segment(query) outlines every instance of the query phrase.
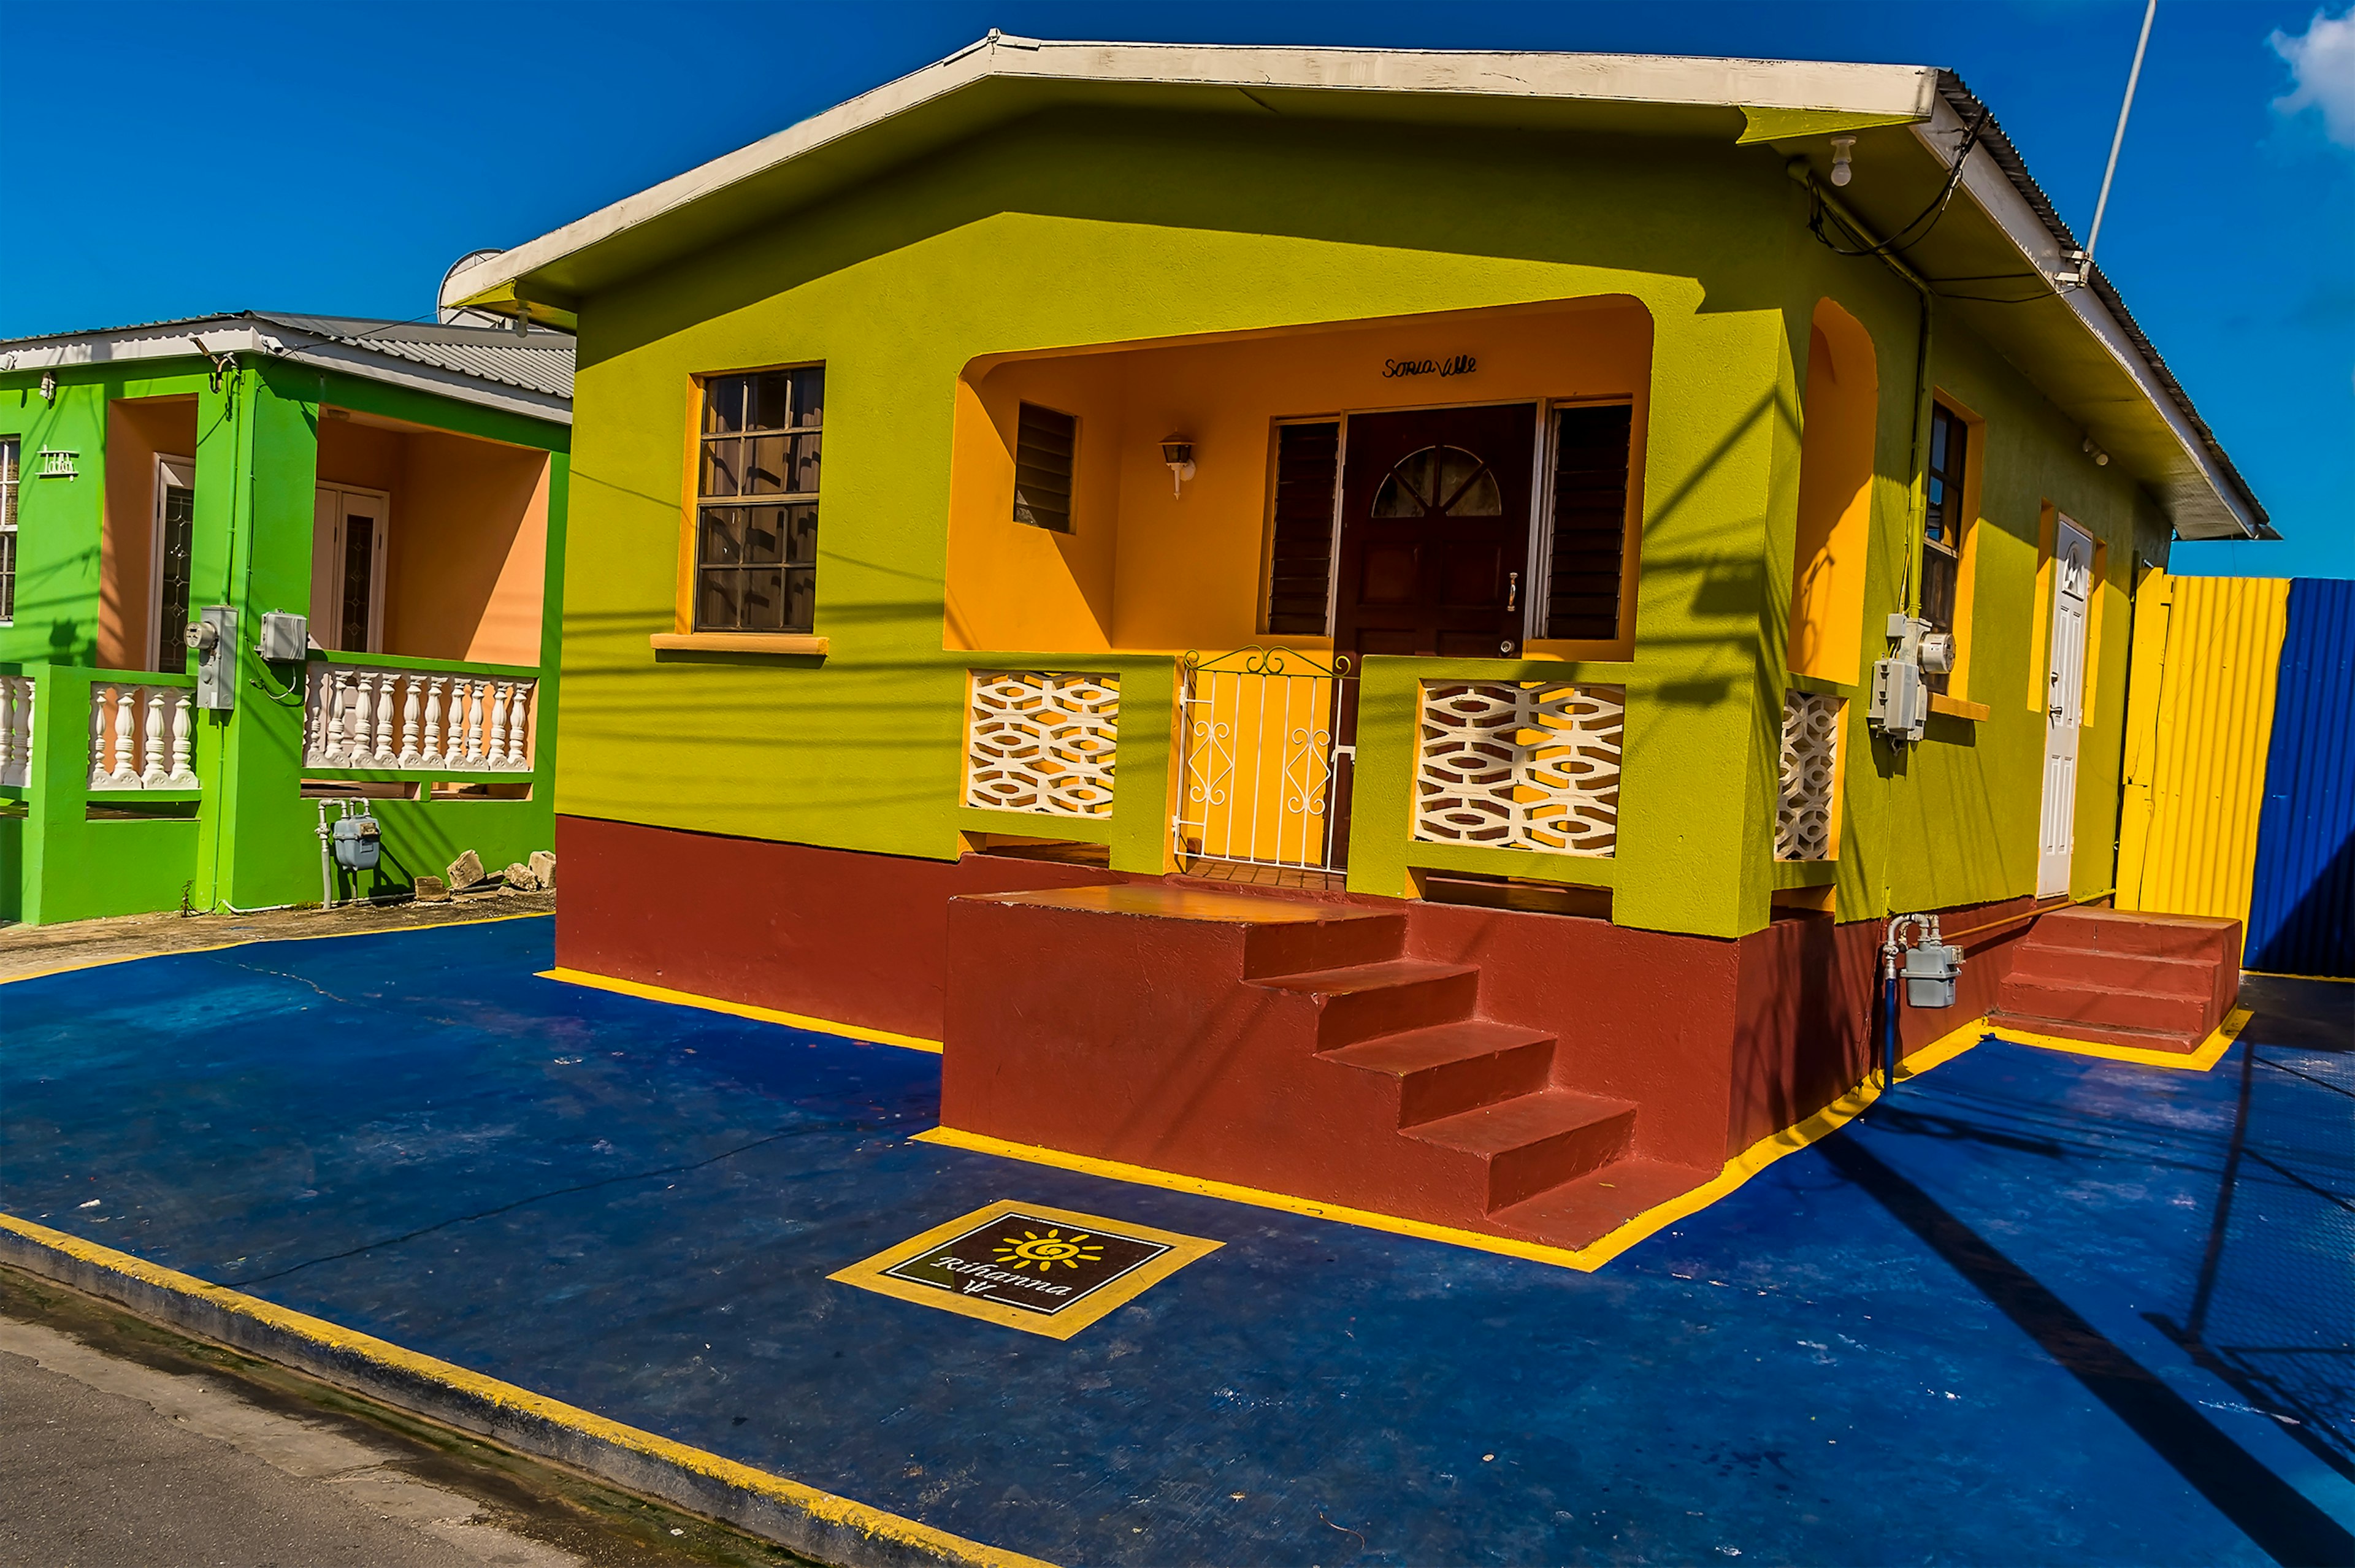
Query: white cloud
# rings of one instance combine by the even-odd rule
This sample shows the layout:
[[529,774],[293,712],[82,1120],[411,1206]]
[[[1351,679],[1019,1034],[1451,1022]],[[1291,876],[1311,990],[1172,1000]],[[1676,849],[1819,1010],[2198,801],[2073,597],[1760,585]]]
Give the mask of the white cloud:
[[2287,116],[2312,107],[2320,110],[2328,139],[2341,145],[2355,147],[2355,5],[2335,19],[2318,9],[2305,35],[2293,37],[2275,29],[2267,42],[2289,67],[2296,86],[2293,91],[2274,101],[2274,109]]

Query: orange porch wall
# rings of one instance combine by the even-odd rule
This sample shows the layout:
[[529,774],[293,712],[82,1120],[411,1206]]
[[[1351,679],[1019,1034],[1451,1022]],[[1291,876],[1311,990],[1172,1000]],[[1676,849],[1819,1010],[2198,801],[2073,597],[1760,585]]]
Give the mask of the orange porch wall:
[[114,400],[108,407],[101,551],[101,593],[96,640],[96,662],[101,669],[151,669],[153,631],[150,623],[155,497],[155,464],[158,453],[193,458],[196,453],[197,405],[194,397]]
[[[1280,420],[1452,404],[1631,397],[1636,434],[1631,493],[1640,496],[1651,340],[1650,317],[1635,303],[1617,296],[1552,306],[1448,315],[1227,340],[975,363],[959,385],[949,528],[945,648],[1018,650],[1231,648],[1261,639],[1273,423]],[[1017,405],[1026,399],[1079,415],[1082,432],[1075,535],[1066,539],[1011,522],[1012,447]],[[1386,377],[1386,361],[1466,356],[1478,363],[1470,375]],[[1173,433],[1191,440],[1199,473],[1177,498],[1158,443]]]

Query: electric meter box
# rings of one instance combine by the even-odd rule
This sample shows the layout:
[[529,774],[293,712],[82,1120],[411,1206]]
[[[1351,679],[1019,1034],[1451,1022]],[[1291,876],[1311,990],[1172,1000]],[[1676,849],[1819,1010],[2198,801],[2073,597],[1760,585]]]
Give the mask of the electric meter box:
[[257,656],[265,662],[301,663],[308,657],[307,616],[272,610],[262,613]]
[[1956,984],[1964,962],[1959,947],[1932,943],[1907,949],[1902,972],[1906,986],[1906,1000],[1910,1007],[1919,1008],[1943,1008],[1955,1005]]
[[1925,729],[1928,711],[1928,694],[1920,666],[1906,658],[1886,658],[1874,663],[1869,712],[1871,726],[1886,734],[1910,741],[1920,741]]
[[336,862],[346,870],[371,870],[378,866],[380,855],[379,826],[372,816],[359,815],[338,818],[332,825],[332,839]]
[[206,606],[186,630],[186,645],[197,656],[195,703],[198,709],[228,711],[235,707],[238,653],[236,644],[237,610],[229,605]]

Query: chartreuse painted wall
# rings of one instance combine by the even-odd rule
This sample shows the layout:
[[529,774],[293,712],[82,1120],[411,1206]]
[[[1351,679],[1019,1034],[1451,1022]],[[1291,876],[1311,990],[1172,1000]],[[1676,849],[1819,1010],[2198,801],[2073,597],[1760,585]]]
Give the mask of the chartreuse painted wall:
[[[2085,742],[2077,880],[2096,888],[2108,877],[2127,563],[2164,538],[2123,476],[2067,461],[2069,425],[2003,362],[1955,332],[1937,335],[1933,378],[1987,423],[1968,695],[1989,717],[1938,720],[1927,743],[1901,755],[1865,741],[1861,698],[1849,706],[1849,799],[1835,867],[1777,868],[1771,853],[1810,319],[1819,297],[1834,296],[1870,331],[1879,357],[1870,555],[1859,609],[1870,634],[1895,600],[1910,542],[1909,426],[1918,295],[1875,263],[1832,257],[1804,233],[1804,197],[1771,152],[1690,139],[1621,140],[1078,112],[1047,114],[977,139],[581,301],[572,561],[565,590],[567,731],[559,808],[583,816],[899,855],[955,856],[961,829],[1100,837],[1124,869],[1164,869],[1169,795],[1169,656],[1076,637],[1071,648],[977,649],[948,616],[949,525],[960,379],[979,359],[1616,295],[1650,318],[1635,652],[1629,661],[1367,661],[1349,883],[1368,892],[1406,892],[1413,867],[1444,867],[1611,887],[1620,923],[1726,936],[1764,925],[1778,885],[1837,880],[1841,915],[2016,896],[2031,887],[2042,729],[2027,709],[2041,504],[2052,500],[2110,543],[2094,714],[2112,730]],[[652,651],[649,634],[675,632],[695,378],[712,371],[823,361],[827,386],[815,655]],[[1625,685],[1629,701],[1618,849],[1609,860],[1410,843],[1407,825],[1417,680],[1561,678]],[[1115,810],[1094,825],[960,807],[965,671],[996,667],[1116,670],[1124,680]]]
[[[0,918],[39,923],[187,906],[201,911],[316,901],[321,895],[315,804],[302,799],[303,696],[252,654],[262,611],[309,612],[320,408],[325,404],[547,453],[551,473],[543,592],[552,605],[562,576],[568,433],[563,427],[368,380],[251,358],[218,379],[199,361],[160,361],[135,376],[101,367],[59,369],[53,398],[38,394],[39,373],[0,375],[0,432],[21,438],[27,476],[20,484],[16,613],[0,632],[0,672],[38,681],[31,784],[0,794]],[[102,574],[109,405],[123,400],[191,396],[197,400],[191,608],[225,603],[239,610],[239,701],[230,714],[197,713],[191,759],[201,786],[192,792],[89,792],[91,683],[100,678],[98,630],[102,595],[142,596],[146,586],[110,587]],[[385,863],[359,891],[393,891],[473,847],[494,867],[551,845],[559,617],[543,615],[537,667],[541,685],[529,799],[376,802]],[[44,448],[76,452],[75,478],[37,477]],[[137,624],[147,615],[144,602],[112,607]],[[166,673],[143,681],[193,686],[193,675]],[[372,666],[421,663],[365,655]],[[344,769],[332,777],[391,777]]]

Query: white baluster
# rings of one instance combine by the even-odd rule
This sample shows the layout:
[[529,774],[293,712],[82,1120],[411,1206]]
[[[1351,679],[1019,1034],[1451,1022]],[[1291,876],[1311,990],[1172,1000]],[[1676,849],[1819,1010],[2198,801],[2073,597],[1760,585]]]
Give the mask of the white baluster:
[[302,758],[306,767],[323,764],[325,742],[328,688],[325,666],[311,665],[305,671],[304,736]]
[[18,682],[16,677],[0,677],[0,785],[21,785],[26,781],[19,775],[20,763],[17,738]]
[[322,761],[328,766],[340,766],[348,752],[346,736],[354,698],[348,671],[341,667],[329,667],[328,719]]
[[401,717],[401,747],[397,760],[399,767],[412,768],[419,766],[423,761],[420,742],[421,702],[421,679],[414,676],[400,677],[403,688]]
[[92,729],[91,737],[89,786],[93,789],[108,787],[110,772],[106,752],[107,720],[111,709],[112,688],[94,682],[91,688]]
[[168,745],[167,695],[171,688],[161,687],[144,688],[146,698],[141,738],[141,782],[144,788],[155,789],[167,787],[169,775],[165,763]]
[[170,787],[186,789],[198,787],[199,781],[192,769],[193,692],[184,688],[176,690],[171,721],[171,770],[166,782]]
[[532,699],[536,689],[536,681],[518,681],[516,686],[510,718],[505,766],[510,770],[527,771],[530,767],[529,737]]
[[432,769],[443,765],[443,691],[447,677],[433,677],[427,679],[428,691],[425,705],[423,747],[419,759],[419,765]]
[[470,680],[465,683],[468,690],[464,763],[469,768],[481,766],[485,686],[483,682]]
[[137,688],[125,685],[117,688],[114,735],[113,767],[109,778],[110,786],[119,788],[137,788],[139,777],[134,759]]
[[36,709],[37,687],[31,678],[24,678],[19,681],[17,711],[19,738],[16,751],[19,783],[28,787],[32,784],[31,763],[33,758],[37,720]]
[[490,730],[483,765],[487,768],[499,768],[505,765],[509,706],[512,688],[512,682],[497,682],[492,688]]
[[351,675],[351,693],[346,750],[344,765],[349,767],[366,767],[369,762],[368,753],[372,744],[373,722],[372,716],[373,679],[367,672],[356,672]]
[[399,756],[394,745],[395,715],[394,711],[395,688],[399,677],[390,672],[380,672],[375,677],[377,685],[376,730],[371,763],[374,766],[388,767],[395,765]]

